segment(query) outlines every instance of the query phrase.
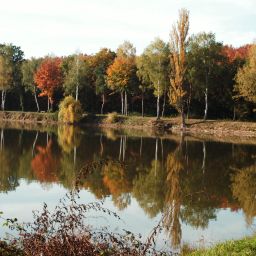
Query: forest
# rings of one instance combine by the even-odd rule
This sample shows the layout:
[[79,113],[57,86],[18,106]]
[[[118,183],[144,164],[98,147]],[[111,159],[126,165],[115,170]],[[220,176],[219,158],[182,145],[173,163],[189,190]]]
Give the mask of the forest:
[[256,45],[253,43],[237,47],[226,45],[216,40],[215,34],[205,32],[189,35],[189,12],[183,8],[179,13],[179,19],[171,29],[169,42],[165,42],[159,38],[155,38],[144,50],[142,54],[136,54],[136,49],[130,41],[124,41],[115,52],[104,47],[94,54],[77,52],[68,56],[49,56],[25,59],[24,53],[20,47],[13,44],[0,44],[0,75],[1,109],[13,111],[57,111],[59,103],[66,96],[71,95],[80,102],[85,113],[100,114],[112,112],[119,112],[124,115],[135,115],[163,117],[178,115],[205,119],[209,118],[241,120],[255,120],[256,86]]

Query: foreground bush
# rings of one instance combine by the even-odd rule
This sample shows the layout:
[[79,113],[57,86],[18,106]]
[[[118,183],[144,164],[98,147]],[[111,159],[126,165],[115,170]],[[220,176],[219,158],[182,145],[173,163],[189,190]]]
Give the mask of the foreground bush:
[[106,119],[105,118],[105,123],[110,124],[116,123],[118,120],[118,116],[117,112],[111,112],[113,113],[108,113]]
[[[74,185],[74,189],[67,193],[66,195],[55,208],[54,212],[50,212],[47,205],[45,203],[41,213],[35,211],[32,223],[22,224],[18,224],[17,220],[13,220],[7,219],[8,226],[18,231],[19,235],[16,239],[9,240],[8,245],[4,243],[4,247],[1,256],[26,256],[81,256],[106,256],[111,255],[115,256],[126,255],[134,256],[153,255],[172,255],[172,252],[160,252],[155,249],[155,240],[157,229],[153,230],[146,242],[142,242],[140,237],[126,230],[123,234],[117,234],[109,231],[105,228],[95,229],[86,222],[87,218],[87,213],[91,211],[98,212],[110,215],[118,219],[121,219],[116,214],[103,207],[101,203],[91,203],[87,204],[79,203],[79,186],[83,183],[86,176],[92,169],[104,164],[104,160],[101,162],[93,162],[85,166],[78,175],[77,180]],[[11,248],[14,254],[8,254]]]
[[80,102],[75,100],[72,96],[68,96],[64,98],[64,100],[60,103],[59,108],[59,110],[58,121],[66,123],[72,124],[76,123],[80,121],[82,117],[82,108]]

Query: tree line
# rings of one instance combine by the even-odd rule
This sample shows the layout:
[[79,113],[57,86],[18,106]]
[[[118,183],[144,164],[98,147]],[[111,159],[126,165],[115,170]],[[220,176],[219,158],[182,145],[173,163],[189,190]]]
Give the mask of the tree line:
[[136,48],[128,40],[121,44],[115,52],[104,47],[96,53],[91,55],[78,52],[72,55],[59,57],[53,56],[25,59],[21,48],[12,44],[0,44],[0,76],[1,106],[2,110],[43,111],[57,110],[59,102],[67,95],[71,95],[82,104],[84,111],[91,113],[104,113],[117,111],[124,115],[131,113],[139,113],[143,115],[154,115],[158,118],[168,115],[179,113],[182,118],[182,124],[185,125],[185,117],[220,118],[231,118],[236,119],[255,118],[256,88],[256,44],[250,44],[235,48],[217,41],[214,34],[204,32],[188,36],[189,30],[189,13],[185,8],[179,11],[179,19],[172,27],[169,43],[157,38],[151,42],[140,55],[136,55]]

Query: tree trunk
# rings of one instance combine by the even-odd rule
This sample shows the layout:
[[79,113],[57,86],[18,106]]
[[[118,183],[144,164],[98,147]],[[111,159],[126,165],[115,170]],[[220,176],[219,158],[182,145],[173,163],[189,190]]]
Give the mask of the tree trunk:
[[144,93],[142,90],[142,99],[141,103],[142,113],[142,117],[144,117]]
[[123,92],[122,90],[120,97],[121,95],[121,113],[123,116],[124,112],[124,101],[123,96]]
[[2,101],[1,108],[3,112],[5,109],[5,105],[6,95],[6,91],[4,90],[2,90]]
[[159,107],[160,101],[160,84],[159,83],[160,83],[158,79],[158,83],[157,89],[158,87],[157,92],[157,119],[159,119],[160,105]]
[[236,119],[236,108],[234,104],[233,111],[233,121],[237,120]]
[[128,114],[128,110],[127,97],[127,93],[125,90],[125,113],[126,117]]
[[20,103],[21,111],[24,111],[24,100],[22,92],[21,91],[19,95]]
[[105,94],[102,94],[102,101],[101,110],[101,114],[103,114],[105,101]]
[[162,110],[162,117],[164,117],[165,110],[166,100],[166,88],[164,91],[163,107]]
[[36,86],[34,89],[34,96],[37,108],[37,112],[41,112],[40,111],[39,105],[36,93]]
[[204,116],[204,120],[208,119],[207,118],[208,110],[208,87],[206,87],[205,90],[205,105]]
[[50,101],[48,96],[47,103],[47,112],[49,112],[50,108]]
[[78,99],[78,95],[79,93],[78,88],[79,90],[78,85],[77,83],[76,88],[76,97],[75,98],[77,102]]

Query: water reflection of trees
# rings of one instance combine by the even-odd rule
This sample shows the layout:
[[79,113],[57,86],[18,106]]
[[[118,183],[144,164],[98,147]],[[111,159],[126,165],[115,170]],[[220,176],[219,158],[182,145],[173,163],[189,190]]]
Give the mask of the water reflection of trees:
[[8,130],[0,134],[1,139],[0,162],[0,191],[7,191],[15,189],[19,184],[19,179],[24,177],[27,181],[38,180],[43,183],[51,183],[58,182],[69,189],[74,183],[80,168],[92,162],[96,163],[87,177],[80,183],[98,198],[111,197],[114,203],[119,209],[123,209],[129,205],[132,197],[136,199],[138,203],[148,216],[152,218],[159,214],[163,214],[164,225],[171,238],[174,245],[178,246],[181,240],[181,223],[185,223],[196,228],[207,228],[209,221],[216,218],[218,209],[223,208],[228,208],[233,211],[242,207],[249,225],[256,214],[255,191],[256,174],[255,165],[256,146],[234,145],[226,143],[192,141],[176,139],[172,140],[145,138],[141,137],[133,138],[116,133],[114,140],[112,135],[107,137],[99,134],[93,136],[88,132],[82,132],[73,127],[66,126],[58,129],[58,136],[43,133]]

